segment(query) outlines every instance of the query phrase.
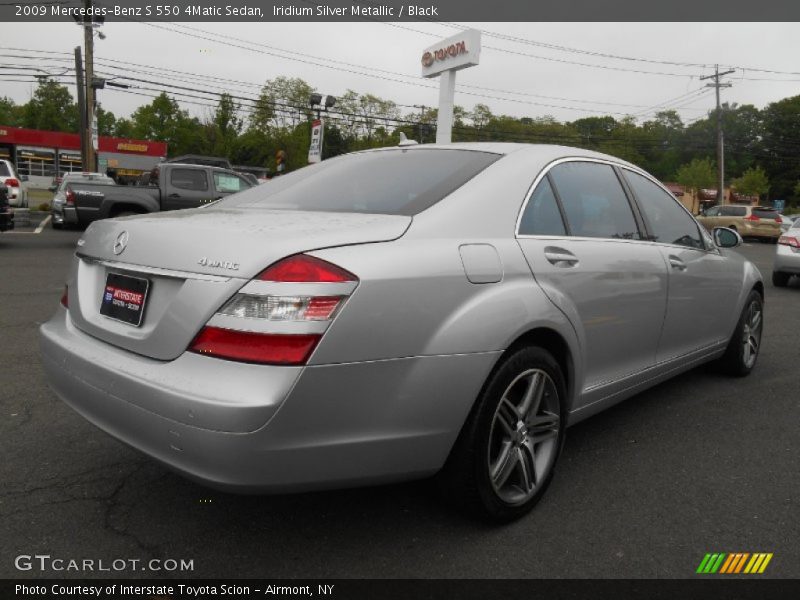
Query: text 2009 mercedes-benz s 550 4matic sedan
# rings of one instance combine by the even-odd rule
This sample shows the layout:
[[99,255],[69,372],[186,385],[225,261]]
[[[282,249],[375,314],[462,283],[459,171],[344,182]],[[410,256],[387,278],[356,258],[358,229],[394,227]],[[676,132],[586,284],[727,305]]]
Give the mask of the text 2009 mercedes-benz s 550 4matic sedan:
[[731,249],[742,242],[737,233],[723,228],[708,234],[663,186],[637,167],[610,156],[566,147],[485,143],[413,146],[354,153],[310,166],[204,208],[94,222],[79,241],[60,310],[41,329],[42,358],[49,382],[59,397],[98,427],[188,477],[225,490],[277,492],[350,486],[438,475],[443,489],[458,503],[497,521],[523,515],[541,497],[551,479],[568,426],[646,388],[714,358],[733,375],[748,375],[757,360],[762,329],[763,285],[758,269]]

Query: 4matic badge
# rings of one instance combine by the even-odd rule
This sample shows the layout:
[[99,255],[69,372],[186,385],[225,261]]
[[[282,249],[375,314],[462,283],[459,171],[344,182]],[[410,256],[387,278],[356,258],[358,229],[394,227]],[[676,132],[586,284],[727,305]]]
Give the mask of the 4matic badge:
[[202,258],[198,260],[198,264],[205,267],[216,268],[220,268],[230,270],[238,270],[240,265],[237,263],[229,261],[214,260],[206,257],[202,257]]

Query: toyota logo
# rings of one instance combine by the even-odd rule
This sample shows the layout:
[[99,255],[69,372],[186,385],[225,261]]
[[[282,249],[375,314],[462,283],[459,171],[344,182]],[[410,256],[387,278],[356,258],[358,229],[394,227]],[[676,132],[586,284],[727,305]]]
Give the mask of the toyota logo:
[[423,66],[425,67],[429,67],[433,64],[434,60],[434,55],[430,52],[425,52],[422,57],[421,61]]
[[115,255],[121,254],[125,249],[129,240],[129,233],[126,231],[122,231],[117,237],[114,243],[113,247],[113,251]]

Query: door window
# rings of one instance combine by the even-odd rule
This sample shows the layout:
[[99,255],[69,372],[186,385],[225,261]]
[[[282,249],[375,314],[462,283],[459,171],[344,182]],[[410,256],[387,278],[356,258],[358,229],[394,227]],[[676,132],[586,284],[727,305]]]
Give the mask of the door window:
[[198,191],[204,191],[208,190],[208,183],[205,171],[200,169],[175,168],[171,170],[170,179],[170,183],[173,187],[185,190]]
[[520,222],[518,234],[523,235],[566,235],[566,229],[554,194],[548,179],[545,177],[537,186],[526,206]]
[[704,245],[696,223],[686,211],[681,207],[676,199],[644,176],[626,169],[624,174],[632,189],[646,220],[653,241],[661,243],[679,245],[695,248],[703,249]]
[[620,182],[611,165],[589,162],[567,162],[555,166],[550,172],[555,189],[562,203],[571,234],[582,237],[626,239],[640,239],[638,228],[630,205]]

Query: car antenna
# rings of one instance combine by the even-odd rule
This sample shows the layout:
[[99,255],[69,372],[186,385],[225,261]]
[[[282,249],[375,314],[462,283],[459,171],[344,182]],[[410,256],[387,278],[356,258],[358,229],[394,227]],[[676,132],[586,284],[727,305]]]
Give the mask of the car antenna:
[[405,146],[417,145],[420,143],[417,141],[412,139],[408,139],[405,133],[400,132],[399,137],[400,135],[400,140],[398,146],[402,147]]

